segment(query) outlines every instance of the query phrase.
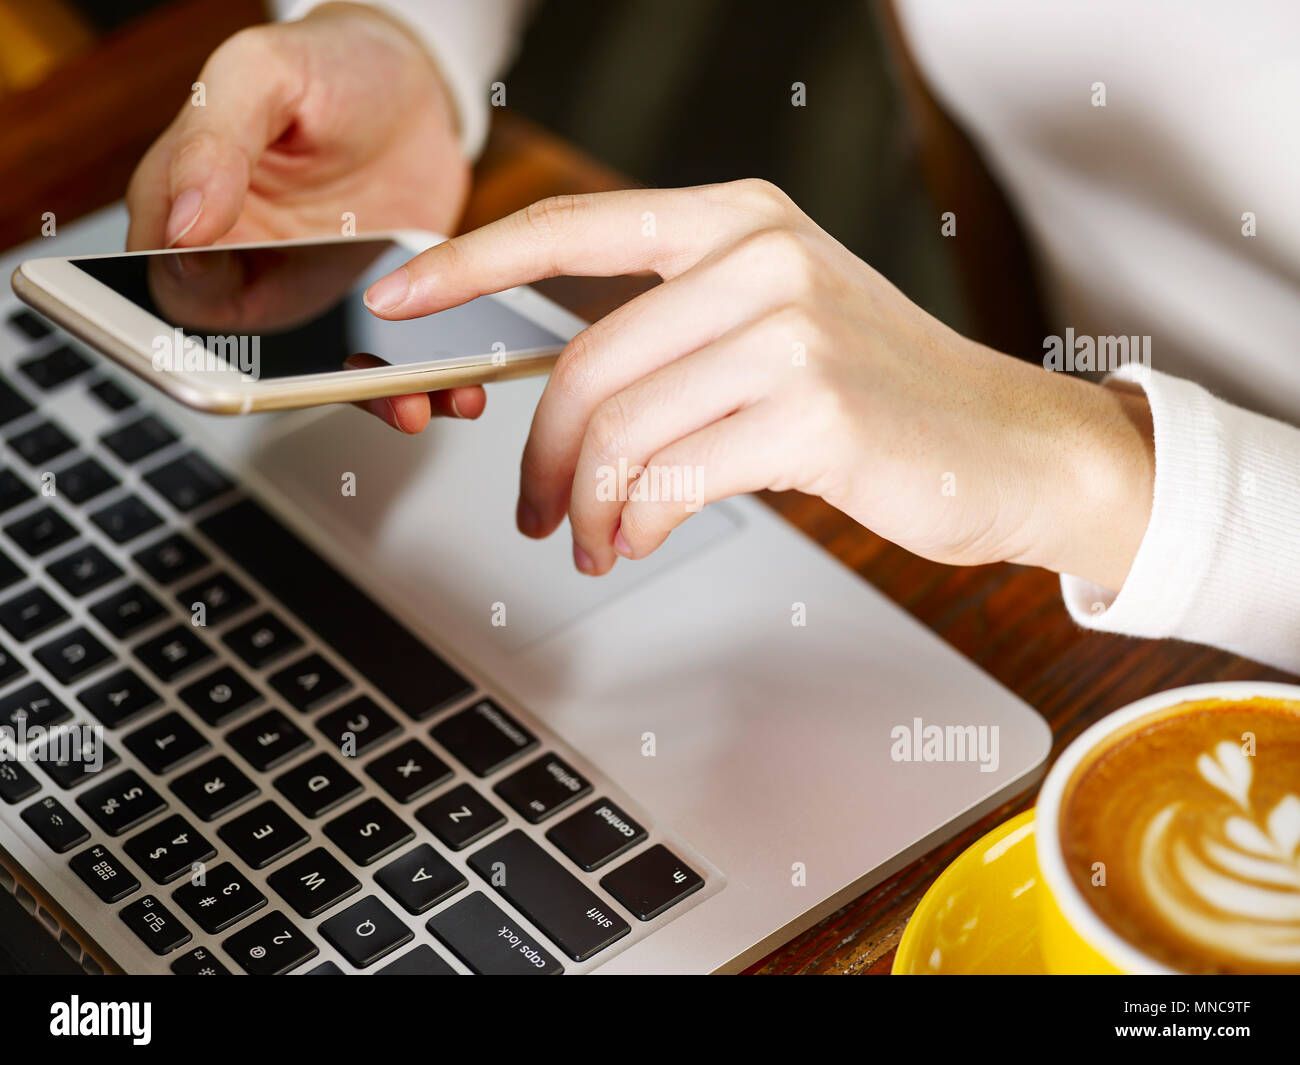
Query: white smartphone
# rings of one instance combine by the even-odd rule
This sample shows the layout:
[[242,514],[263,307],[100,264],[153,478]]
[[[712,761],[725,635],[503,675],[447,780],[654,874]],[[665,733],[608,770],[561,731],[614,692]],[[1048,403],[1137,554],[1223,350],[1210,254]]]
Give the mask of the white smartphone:
[[362,294],[369,284],[443,238],[418,230],[343,238],[216,246],[209,248],[27,260],[13,272],[12,286],[21,299],[91,346],[186,405],[211,413],[234,414],[345,402],[466,385],[546,372],[565,345],[586,323],[526,286],[482,297],[460,306],[412,321],[388,322],[375,317],[363,305]]

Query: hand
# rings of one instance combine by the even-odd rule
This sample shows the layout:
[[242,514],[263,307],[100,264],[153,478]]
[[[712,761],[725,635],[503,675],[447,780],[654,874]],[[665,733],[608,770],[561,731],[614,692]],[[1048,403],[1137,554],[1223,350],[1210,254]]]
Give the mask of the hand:
[[[1029,365],[965,339],[911,303],[897,289],[818,228],[772,185],[753,180],[684,190],[640,190],[550,199],[423,253],[367,290],[367,304],[381,318],[406,320],[492,292],[557,274],[611,275],[649,269],[665,281],[584,330],[565,347],[539,403],[522,460],[518,526],[529,536],[544,537],[570,516],[577,568],[592,575],[606,572],[619,556],[645,558],[701,503],[757,489],[794,489],[820,496],[875,532],[927,558],[958,565],[1014,560],[1068,572],[1118,590],[1146,529],[1154,479],[1150,418],[1143,396],[1106,388]],[[646,469],[623,498],[609,498],[620,466]]]

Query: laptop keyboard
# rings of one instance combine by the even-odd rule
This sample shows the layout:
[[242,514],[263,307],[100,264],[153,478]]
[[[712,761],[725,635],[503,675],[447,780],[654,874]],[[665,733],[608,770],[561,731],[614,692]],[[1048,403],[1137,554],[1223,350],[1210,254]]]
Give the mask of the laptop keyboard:
[[[69,915],[89,932],[118,921],[157,960],[150,971],[211,975],[225,973],[557,973],[587,969],[653,931],[717,883],[701,859],[627,813],[609,786],[517,710],[479,688],[298,537],[180,434],[24,308],[0,324],[25,350],[0,375],[0,428],[10,456],[0,481],[0,727],[100,726],[99,758],[77,757],[51,735],[0,766],[0,800],[17,809],[38,853],[73,874]],[[110,427],[90,440],[46,412],[46,399],[77,388],[102,412]]]

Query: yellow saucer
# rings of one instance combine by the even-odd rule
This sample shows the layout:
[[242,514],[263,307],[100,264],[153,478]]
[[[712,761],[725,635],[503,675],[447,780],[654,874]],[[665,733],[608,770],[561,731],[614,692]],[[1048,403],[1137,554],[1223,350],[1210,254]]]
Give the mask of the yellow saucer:
[[998,826],[962,853],[935,881],[912,915],[899,944],[892,970],[893,974],[1045,974],[1039,949],[1037,893],[1042,890],[1035,854],[1033,809]]

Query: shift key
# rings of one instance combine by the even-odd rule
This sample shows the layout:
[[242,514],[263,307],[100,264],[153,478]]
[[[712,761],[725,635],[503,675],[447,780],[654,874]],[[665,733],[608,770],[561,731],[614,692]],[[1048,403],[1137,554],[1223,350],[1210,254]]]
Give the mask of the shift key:
[[521,830],[514,830],[469,857],[469,865],[575,961],[584,961],[628,933],[631,926],[612,911],[612,907],[593,893]]

